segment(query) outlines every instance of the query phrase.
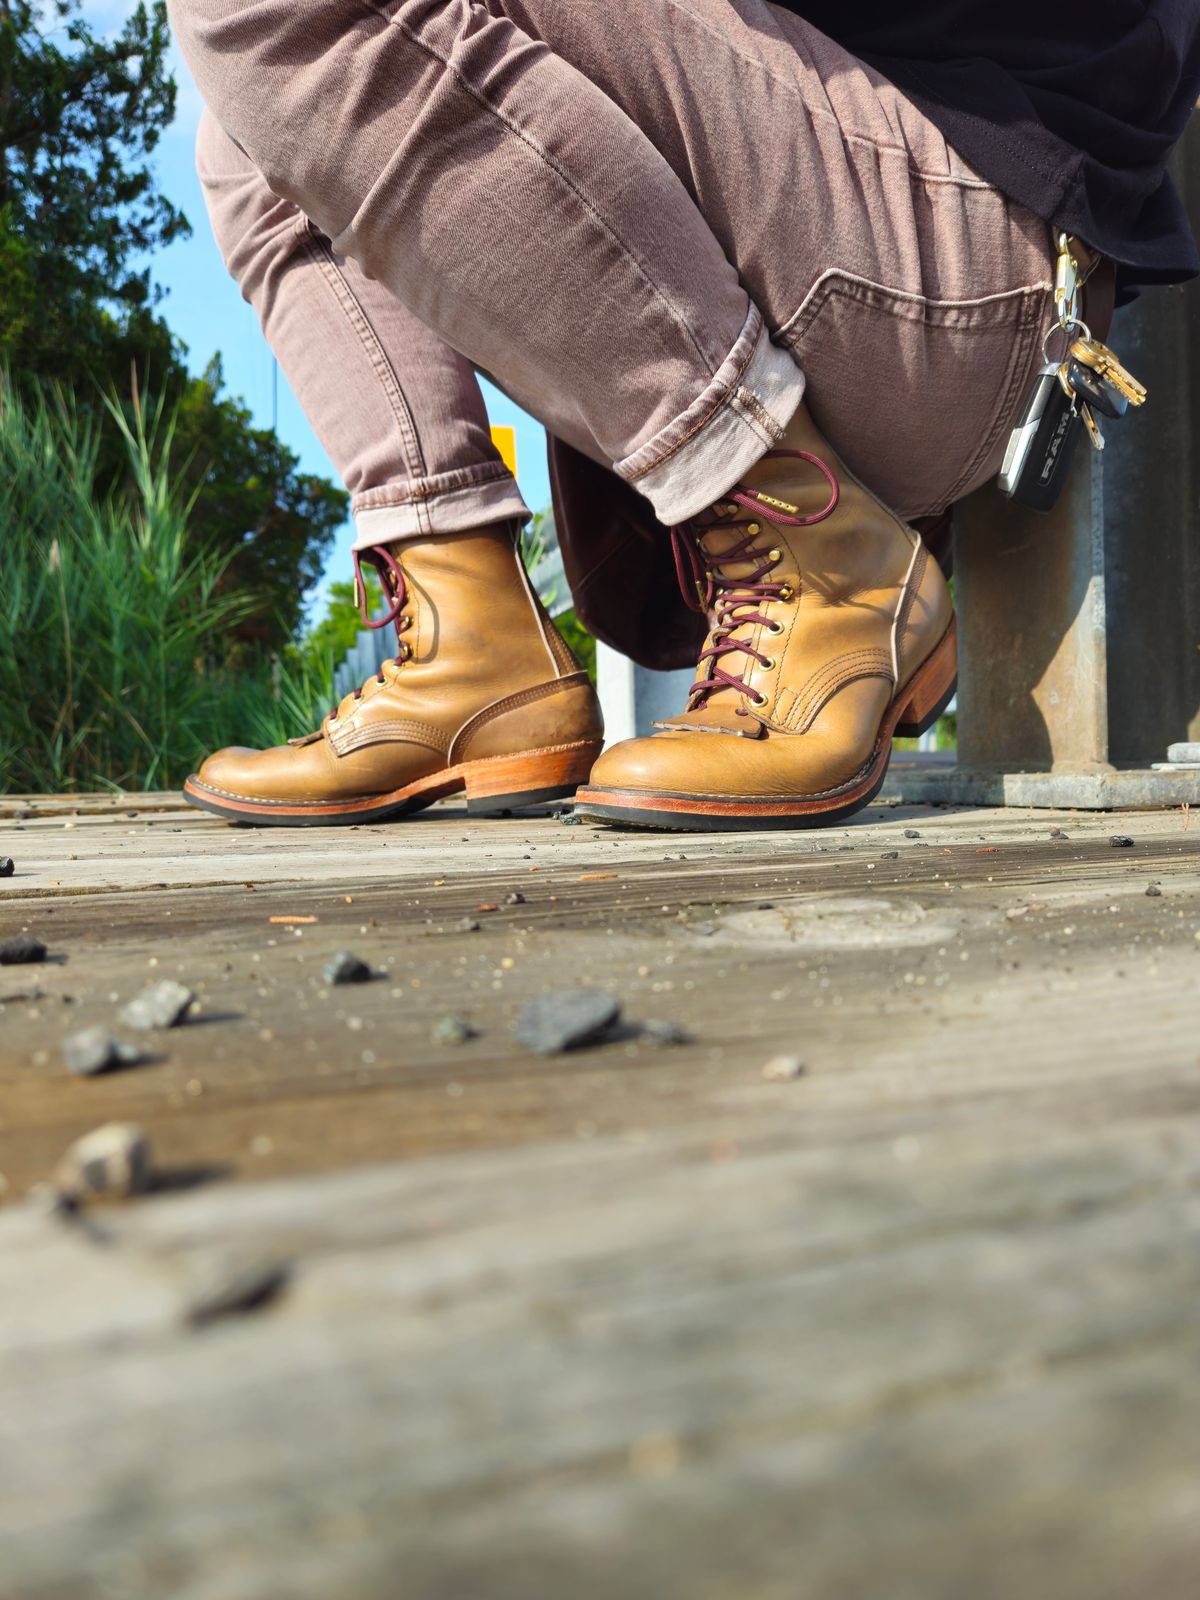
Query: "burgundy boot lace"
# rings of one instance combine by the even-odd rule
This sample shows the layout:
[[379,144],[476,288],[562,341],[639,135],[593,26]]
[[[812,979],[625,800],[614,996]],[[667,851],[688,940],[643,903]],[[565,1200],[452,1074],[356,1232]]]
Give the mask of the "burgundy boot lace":
[[[399,637],[411,621],[403,612],[407,597],[407,586],[402,570],[386,546],[378,546],[352,552],[356,599],[361,619],[366,627],[373,630],[395,624],[397,635],[399,660],[407,659],[412,649]],[[369,614],[366,584],[363,577],[361,562],[362,557],[375,569],[387,599],[391,600],[391,607],[383,617],[376,619]],[[366,682],[353,692],[354,701],[361,700],[366,686]],[[381,667],[374,679],[382,685],[388,680]],[[330,721],[336,720],[339,706],[330,711]]]
[[[701,526],[690,521],[670,528],[677,577],[684,600],[691,609],[712,615],[709,645],[700,654],[698,666],[709,663],[707,675],[693,683],[688,693],[688,710],[702,708],[714,692],[727,687],[747,696],[756,707],[766,702],[742,677],[735,676],[719,665],[724,656],[740,653],[768,667],[771,657],[732,635],[746,624],[761,624],[778,634],[783,627],[757,609],[767,601],[793,599],[792,587],[784,581],[768,581],[768,576],[782,558],[782,551],[772,546],[764,548],[755,544],[762,531],[759,523],[751,522],[744,538],[717,556],[705,550],[703,536],[719,526],[735,527],[718,522]],[[836,509],[840,495],[837,479],[826,463],[807,451],[782,449],[767,452],[767,457],[796,457],[817,466],[830,485],[830,499],[822,510],[806,517],[794,513],[768,494],[740,484],[720,498],[718,507],[732,502],[779,526],[806,527],[825,520]],[[759,564],[747,575],[734,579],[722,568],[751,561]]]

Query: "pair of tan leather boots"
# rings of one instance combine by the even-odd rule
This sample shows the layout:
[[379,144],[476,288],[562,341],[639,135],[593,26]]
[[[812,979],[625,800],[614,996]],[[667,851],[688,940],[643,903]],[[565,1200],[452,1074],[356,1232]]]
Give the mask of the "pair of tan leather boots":
[[677,564],[687,599],[707,613],[709,630],[686,709],[652,733],[602,751],[602,721],[597,696],[529,585],[512,527],[497,526],[405,543],[377,553],[398,636],[397,656],[332,711],[317,732],[265,752],[232,747],[210,757],[185,787],[187,799],[233,822],[296,826],[358,823],[394,817],[464,791],[469,812],[491,816],[575,794],[577,813],[590,821],[685,829],[739,829],[816,826],[845,817],[869,802],[884,780],[894,734],[919,734],[937,718],[955,690],[956,628],[945,580],[917,533],[896,518],[849,473],[801,407],[778,447],[694,525],[674,531]]

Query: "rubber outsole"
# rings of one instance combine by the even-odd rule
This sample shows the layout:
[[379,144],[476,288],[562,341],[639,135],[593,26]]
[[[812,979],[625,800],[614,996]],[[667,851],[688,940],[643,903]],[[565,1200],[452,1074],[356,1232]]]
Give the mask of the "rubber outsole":
[[187,779],[182,792],[187,802],[234,825],[264,827],[314,827],[351,826],[397,820],[425,809],[441,799],[465,793],[469,815],[500,816],[529,807],[573,797],[600,753],[600,741],[583,742],[463,763],[426,777],[391,793],[343,802],[283,802],[227,793],[210,787],[194,775]]
[[886,779],[894,736],[915,737],[932,727],[954,696],[957,684],[957,627],[953,617],[941,640],[885,714],[874,754],[863,772],[838,789],[819,796],[773,797],[702,795],[583,786],[576,797],[575,814],[585,821],[669,831],[760,831],[825,827],[841,822],[873,801]]

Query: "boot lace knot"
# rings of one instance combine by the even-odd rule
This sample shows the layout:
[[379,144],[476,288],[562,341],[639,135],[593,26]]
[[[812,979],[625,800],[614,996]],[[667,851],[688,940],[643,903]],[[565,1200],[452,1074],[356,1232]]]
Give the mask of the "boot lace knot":
[[[745,485],[737,485],[713,507],[714,521],[701,525],[690,521],[670,528],[677,579],[685,602],[691,609],[711,616],[709,642],[700,655],[698,667],[708,673],[691,685],[688,695],[688,710],[703,708],[710,696],[725,687],[747,696],[756,707],[766,701],[742,678],[721,666],[724,657],[739,653],[769,669],[773,660],[744,638],[734,637],[743,627],[760,624],[778,634],[783,628],[758,608],[770,601],[789,601],[796,595],[792,584],[769,577],[784,556],[780,548],[757,544],[762,528],[758,521],[728,521],[739,506],[778,526],[805,527],[824,521],[836,508],[841,492],[835,475],[825,462],[809,452],[796,450],[767,451],[767,457],[796,457],[817,466],[830,485],[830,499],[819,512],[806,516],[788,502]],[[704,545],[705,535],[719,527],[731,529],[745,525],[745,536],[717,554]],[[734,578],[725,568],[750,565],[752,570]]]

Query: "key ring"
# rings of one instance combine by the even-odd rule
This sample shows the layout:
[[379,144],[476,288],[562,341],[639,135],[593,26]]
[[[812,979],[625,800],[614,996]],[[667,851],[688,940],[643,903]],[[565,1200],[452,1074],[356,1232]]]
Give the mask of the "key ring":
[[[1059,322],[1049,329],[1043,340],[1042,351],[1045,364],[1061,365],[1066,359],[1072,344],[1080,332],[1086,341],[1091,341],[1092,337],[1090,327],[1080,319],[1071,317]],[[1061,333],[1064,337],[1064,346],[1060,356],[1052,358],[1049,353],[1048,347],[1053,336]]]

